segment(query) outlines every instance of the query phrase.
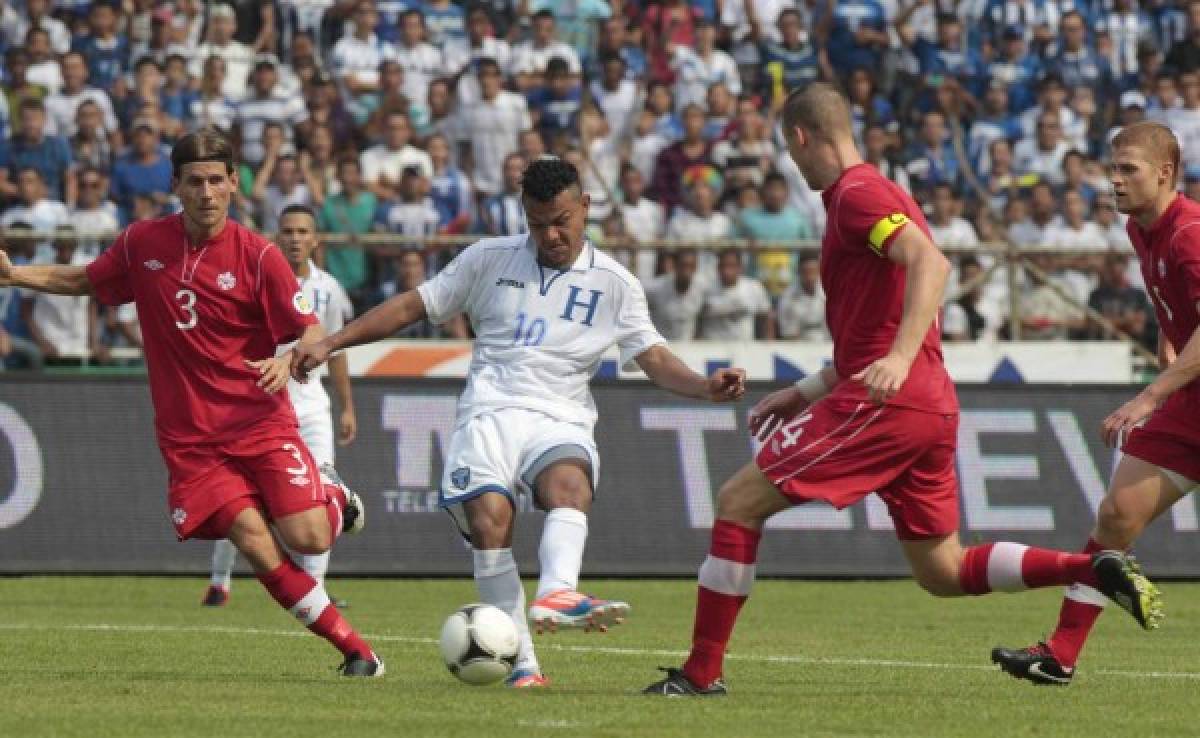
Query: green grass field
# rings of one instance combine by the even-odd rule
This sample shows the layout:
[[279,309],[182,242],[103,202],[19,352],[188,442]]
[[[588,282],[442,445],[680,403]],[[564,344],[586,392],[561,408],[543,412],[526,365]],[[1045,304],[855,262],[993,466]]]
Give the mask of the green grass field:
[[446,614],[475,596],[470,581],[334,580],[329,589],[353,603],[347,615],[385,657],[389,674],[382,680],[348,680],[335,674],[338,654],[275,607],[254,581],[237,580],[230,605],[217,611],[199,607],[203,580],[175,578],[0,578],[0,736],[411,736],[794,736],[799,735],[1142,736],[1195,735],[1200,703],[1200,666],[1194,632],[1200,617],[1200,584],[1166,584],[1168,620],[1161,630],[1146,635],[1116,607],[1102,619],[1075,684],[1066,689],[1036,688],[998,673],[987,661],[992,644],[1020,645],[1048,630],[1057,610],[1057,591],[946,601],[927,597],[910,582],[759,582],[736,632],[726,672],[732,695],[722,700],[660,700],[636,694],[656,676],[655,666],[678,664],[690,630],[694,584],[683,581],[591,581],[587,586],[599,594],[627,598],[635,608],[630,622],[604,635],[577,632],[537,637],[541,661],[554,686],[538,692],[461,686],[441,665],[434,640]]

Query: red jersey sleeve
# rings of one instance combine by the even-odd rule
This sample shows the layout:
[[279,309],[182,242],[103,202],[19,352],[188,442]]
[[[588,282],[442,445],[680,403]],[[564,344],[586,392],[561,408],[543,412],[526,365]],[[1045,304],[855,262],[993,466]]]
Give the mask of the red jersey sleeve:
[[909,212],[912,206],[891,190],[874,182],[867,180],[859,184],[849,183],[841,193],[836,208],[836,225],[839,244],[845,249],[868,249],[878,257],[886,257],[890,244],[910,222]]
[[289,343],[297,339],[307,327],[318,322],[314,309],[303,293],[291,269],[279,249],[269,243],[264,243],[259,260],[259,270],[257,286],[257,295],[274,343],[278,345]]
[[132,260],[129,243],[130,226],[123,231],[112,245],[86,267],[86,273],[94,294],[102,304],[113,306],[131,302],[134,298],[130,277]]

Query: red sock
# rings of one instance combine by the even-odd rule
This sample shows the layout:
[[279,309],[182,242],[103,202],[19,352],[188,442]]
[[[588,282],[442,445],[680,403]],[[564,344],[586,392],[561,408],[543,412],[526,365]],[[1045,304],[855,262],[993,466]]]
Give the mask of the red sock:
[[289,559],[273,571],[259,575],[260,581],[275,600],[304,624],[313,632],[329,641],[345,655],[358,654],[364,657],[373,657],[374,653],[368,644],[359,636],[331,603],[322,585]]
[[[1054,656],[1065,666],[1074,666],[1097,619],[1103,611],[1105,597],[1098,592],[1073,586],[1069,589],[1060,609],[1059,621],[1054,632],[1046,642]],[[1101,545],[1089,538],[1083,552],[1089,556],[1103,549]]]
[[324,489],[328,499],[325,509],[330,523],[332,534],[334,541],[341,535],[344,523],[343,512],[347,504],[347,499],[345,493],[339,485],[326,483]]
[[1090,586],[1097,585],[1089,553],[1074,554],[1005,542],[970,547],[965,550],[959,573],[960,587],[967,595],[980,595],[995,591],[1013,591],[1057,585],[1068,585],[1077,582]]
[[710,552],[700,570],[692,649],[683,667],[684,674],[696,685],[706,687],[721,676],[725,651],[740,610],[747,599],[754,578],[756,555],[761,533],[727,521],[718,520],[712,530]]

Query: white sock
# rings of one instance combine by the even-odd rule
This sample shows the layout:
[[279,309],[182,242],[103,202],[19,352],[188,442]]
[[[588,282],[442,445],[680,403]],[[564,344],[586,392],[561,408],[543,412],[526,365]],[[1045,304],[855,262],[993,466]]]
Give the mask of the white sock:
[[587,515],[577,509],[563,507],[551,510],[546,516],[539,548],[540,575],[535,599],[539,599],[551,592],[564,589],[573,590],[577,588],[588,531]]
[[319,583],[323,584],[328,566],[331,552],[327,550],[325,553],[313,555],[301,555],[297,557],[299,565],[311,576]]
[[496,606],[511,616],[517,627],[519,638],[517,669],[528,669],[540,673],[540,667],[534,652],[532,640],[528,626],[523,587],[511,549],[473,550],[473,568],[478,591],[483,602]]
[[231,585],[231,574],[238,552],[234,545],[227,539],[215,541],[211,564],[211,584],[229,590]]

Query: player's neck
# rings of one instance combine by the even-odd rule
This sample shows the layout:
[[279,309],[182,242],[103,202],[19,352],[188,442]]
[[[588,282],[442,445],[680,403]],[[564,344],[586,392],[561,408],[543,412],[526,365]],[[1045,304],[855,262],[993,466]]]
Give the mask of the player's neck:
[[182,218],[188,241],[190,246],[198,246],[211,239],[216,237],[224,230],[227,220],[227,216],[222,216],[213,226],[206,226],[196,223],[190,218],[185,213]]
[[1145,208],[1131,215],[1141,228],[1145,230],[1151,228],[1158,220],[1169,208],[1176,198],[1177,194],[1173,189],[1166,192],[1153,203]]
[[299,279],[307,279],[311,273],[310,261],[306,259],[299,264],[294,264],[292,265],[295,276]]

